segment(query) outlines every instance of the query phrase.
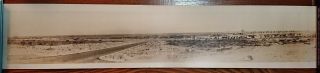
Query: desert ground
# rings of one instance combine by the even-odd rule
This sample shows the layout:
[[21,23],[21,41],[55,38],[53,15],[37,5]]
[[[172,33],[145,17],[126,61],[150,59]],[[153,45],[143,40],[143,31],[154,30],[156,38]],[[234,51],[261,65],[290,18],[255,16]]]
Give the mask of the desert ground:
[[116,38],[118,41],[114,41],[115,38],[100,38],[99,42],[92,42],[92,40],[98,41],[95,39],[91,39],[84,42],[72,41],[71,40],[63,41],[59,43],[46,45],[38,42],[33,41],[33,43],[38,43],[35,45],[31,44],[27,45],[24,42],[22,45],[20,40],[17,45],[12,43],[8,45],[8,64],[49,64],[72,63],[153,63],[166,62],[170,63],[197,62],[263,62],[315,62],[316,58],[316,39],[312,37],[302,37],[304,38],[308,38],[307,40],[303,40],[291,39],[285,38],[286,40],[275,41],[275,39],[267,40],[252,41],[252,39],[241,40],[237,40],[233,38],[225,40],[191,39],[171,39],[173,38],[165,39],[144,38],[142,39],[133,39],[130,36],[131,39]]
[[102,61],[97,61],[103,63],[104,61],[109,62],[107,61],[118,62],[131,62],[135,63],[148,62],[311,62],[315,60],[316,59],[315,55],[316,53],[314,44],[307,45],[301,44],[274,45],[270,46],[247,47],[233,46],[231,47],[226,50],[221,51],[220,48],[195,48],[175,46],[170,45],[166,45],[164,41],[152,41],[147,43],[128,48],[128,49],[123,50],[110,54],[99,57],[99,60],[104,60]]

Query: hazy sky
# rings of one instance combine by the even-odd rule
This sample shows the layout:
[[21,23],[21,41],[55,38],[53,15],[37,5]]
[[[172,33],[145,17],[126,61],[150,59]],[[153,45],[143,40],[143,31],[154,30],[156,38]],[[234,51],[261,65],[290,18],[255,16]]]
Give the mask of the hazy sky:
[[12,36],[22,36],[55,35],[69,35],[114,34],[120,34],[124,33],[128,34],[141,33],[167,33],[190,32],[212,32],[235,31],[239,31],[242,29],[246,31],[284,30],[300,30],[315,31],[316,27],[316,8],[313,6],[164,6],[122,5],[102,5],[60,4],[6,4],[5,7],[8,13],[9,35]]

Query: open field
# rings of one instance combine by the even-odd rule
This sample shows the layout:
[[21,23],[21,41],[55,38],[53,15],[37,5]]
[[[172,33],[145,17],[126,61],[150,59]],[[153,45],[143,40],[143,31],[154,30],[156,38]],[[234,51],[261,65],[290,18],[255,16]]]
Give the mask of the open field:
[[[185,47],[168,45],[163,41],[154,41],[144,44],[136,46],[110,54],[103,56],[99,57],[100,60],[103,60],[107,62],[111,61],[114,62],[129,62],[134,63],[155,62],[254,62],[307,62],[311,62],[315,61],[316,57],[315,58],[316,51],[314,50],[316,50],[315,46],[302,44],[289,44],[283,45],[261,46],[247,46],[243,47],[237,46],[229,46],[229,48],[224,50],[221,50],[221,48],[199,48]],[[99,61],[102,62],[103,64],[103,61]]]
[[311,33],[290,31],[278,31],[276,32],[248,32],[226,33],[191,33],[169,34],[134,34],[112,35],[86,35],[78,36],[74,35],[70,36],[53,36],[31,37],[14,37],[9,39],[9,43],[8,50],[9,54],[8,61],[11,64],[48,64],[71,63],[150,63],[167,62],[171,63],[192,62],[255,62],[314,62],[316,59],[316,48],[315,35]]

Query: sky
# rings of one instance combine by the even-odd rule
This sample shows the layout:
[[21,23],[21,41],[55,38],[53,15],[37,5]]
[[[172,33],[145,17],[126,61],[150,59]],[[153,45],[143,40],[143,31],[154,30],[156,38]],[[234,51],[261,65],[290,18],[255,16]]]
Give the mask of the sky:
[[292,30],[303,31],[316,31],[316,6],[167,6],[147,5],[149,6],[141,5],[98,5],[90,4],[92,5],[80,4],[6,4],[5,7],[7,14],[9,34],[10,37],[15,36],[43,36],[66,35],[77,35],[122,34],[137,34],[160,33],[177,33],[200,32],[234,32],[243,30],[248,31]]

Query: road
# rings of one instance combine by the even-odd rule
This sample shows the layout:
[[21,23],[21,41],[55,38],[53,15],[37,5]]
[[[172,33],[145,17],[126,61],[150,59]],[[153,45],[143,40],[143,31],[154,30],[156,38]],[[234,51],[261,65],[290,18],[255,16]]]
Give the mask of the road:
[[99,56],[101,56],[115,52],[125,49],[129,48],[130,47],[136,46],[147,42],[145,41],[141,41],[143,42],[139,42],[123,45],[110,48],[103,49],[99,50],[96,50],[84,52],[71,54],[58,56],[54,56],[38,58],[22,60],[18,63],[23,64],[49,64],[60,63],[58,64],[65,63],[92,63],[92,62],[97,60]]

